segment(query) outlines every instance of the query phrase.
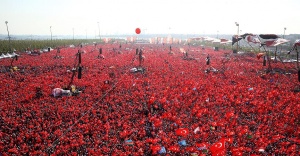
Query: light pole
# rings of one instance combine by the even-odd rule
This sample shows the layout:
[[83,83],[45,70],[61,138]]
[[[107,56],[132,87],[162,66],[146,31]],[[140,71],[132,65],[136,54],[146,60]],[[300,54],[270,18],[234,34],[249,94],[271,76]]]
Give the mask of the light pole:
[[172,37],[171,34],[171,27],[169,27],[169,34],[167,40],[167,42],[169,45],[171,41],[170,41]]
[[236,47],[237,51],[235,52],[238,52],[238,47],[239,49],[238,45],[238,41],[239,33],[239,23],[235,22],[236,25],[238,29],[237,30],[237,46]]
[[101,42],[100,30],[100,27],[99,22],[97,22],[98,24],[99,36]]
[[74,27],[73,29],[73,42],[74,40]]
[[50,26],[51,39],[52,42],[52,28],[51,30],[52,26]]
[[146,37],[147,39],[146,34],[147,29],[142,29],[143,35],[144,37],[145,35],[145,39]]
[[87,29],[85,30],[86,32],[86,41],[87,39]]
[[284,26],[284,31],[283,38],[283,40],[285,36],[285,32],[287,28],[285,27]]
[[10,37],[8,27],[8,21],[5,21],[5,22],[7,29],[9,42],[9,51],[11,51],[10,42]]
[[[219,49],[218,45],[221,43],[217,44],[217,42],[215,46],[214,46],[214,50],[217,51],[218,51],[218,47]],[[217,31],[217,39],[219,39],[218,35],[219,33],[218,29]],[[214,43],[212,44],[214,45]]]

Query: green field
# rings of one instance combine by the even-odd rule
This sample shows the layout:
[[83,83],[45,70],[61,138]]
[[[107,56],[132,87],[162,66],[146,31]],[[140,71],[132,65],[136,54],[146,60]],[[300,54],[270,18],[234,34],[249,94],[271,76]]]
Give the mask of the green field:
[[9,41],[7,40],[0,40],[0,53],[6,53],[13,50],[14,49],[17,51],[24,51],[27,49],[32,49],[30,50],[39,49],[50,47],[54,48],[60,46],[67,46],[72,44],[74,45],[78,45],[84,43],[84,44],[87,43],[99,42],[99,39],[76,39],[75,40],[69,39],[66,39],[62,40],[20,40],[11,40],[10,43],[10,47],[9,45]]

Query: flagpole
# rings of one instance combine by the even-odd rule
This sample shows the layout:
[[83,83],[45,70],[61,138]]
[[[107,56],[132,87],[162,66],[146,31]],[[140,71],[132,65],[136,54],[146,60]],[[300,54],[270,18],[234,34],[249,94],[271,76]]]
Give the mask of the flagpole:
[[[238,39],[239,33],[239,23],[235,22],[236,26],[238,27],[237,32],[237,39]],[[239,46],[238,41],[237,42],[237,51],[238,53]]]
[[237,33],[237,35],[233,35],[233,41],[234,41],[234,37],[235,38],[237,43],[236,48],[237,49],[234,49],[234,45],[233,44],[236,42],[233,42],[232,43],[232,47],[233,53],[237,53],[238,52],[238,48],[239,34],[239,23],[235,22],[235,24],[238,28]]
[[9,46],[9,53],[11,51],[10,38],[8,27],[8,21],[5,21],[5,22],[7,29],[8,34]]
[[97,23],[98,25],[99,35],[100,43],[101,41],[100,30],[100,26],[98,21]]
[[297,45],[295,45],[295,49],[297,56],[297,67],[299,71],[299,54],[297,49]]
[[85,29],[86,33],[86,41],[87,39],[87,29]]
[[50,26],[50,28],[51,40],[52,42],[52,26]]
[[274,62],[277,62],[277,51],[278,47],[276,45],[274,57]]
[[[73,32],[73,43],[74,41],[74,28],[72,28]],[[74,44],[75,44],[75,43],[74,42]]]

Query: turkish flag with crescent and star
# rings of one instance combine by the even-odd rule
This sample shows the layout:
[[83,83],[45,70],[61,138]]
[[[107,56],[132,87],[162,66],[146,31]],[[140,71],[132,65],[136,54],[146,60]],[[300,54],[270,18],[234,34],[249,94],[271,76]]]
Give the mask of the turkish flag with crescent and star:
[[212,156],[222,156],[226,155],[226,151],[225,146],[226,139],[225,138],[221,138],[218,142],[214,143],[210,148],[210,150],[212,154]]

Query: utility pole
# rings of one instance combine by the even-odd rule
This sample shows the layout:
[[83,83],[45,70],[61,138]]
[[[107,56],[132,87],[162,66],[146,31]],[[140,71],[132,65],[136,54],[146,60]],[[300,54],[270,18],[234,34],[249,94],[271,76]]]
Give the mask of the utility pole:
[[7,27],[8,36],[9,42],[9,51],[11,51],[10,38],[8,27],[8,21],[5,21],[5,23]]
[[85,30],[86,32],[86,41],[87,39],[87,29]]
[[99,22],[97,22],[98,24],[99,36],[101,42],[100,30],[100,27]]
[[73,42],[74,40],[74,27],[73,29]]
[[239,47],[238,43],[239,33],[239,23],[235,22],[236,25],[238,29],[237,30],[237,46],[236,47],[238,53]]
[[52,26],[50,26],[51,39],[52,42],[52,28],[51,30]]
[[285,27],[284,26],[284,31],[283,38],[283,40],[285,36],[285,32],[287,28]]

